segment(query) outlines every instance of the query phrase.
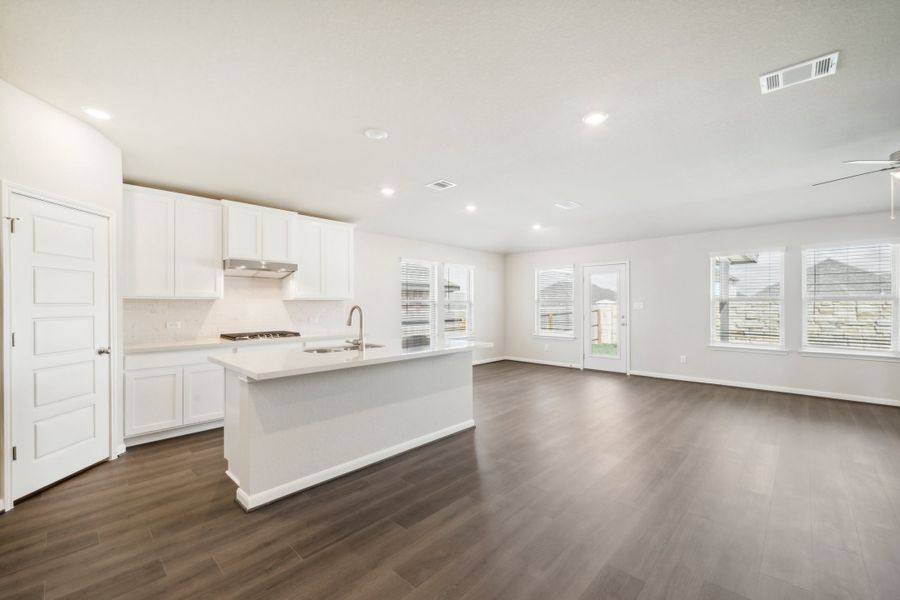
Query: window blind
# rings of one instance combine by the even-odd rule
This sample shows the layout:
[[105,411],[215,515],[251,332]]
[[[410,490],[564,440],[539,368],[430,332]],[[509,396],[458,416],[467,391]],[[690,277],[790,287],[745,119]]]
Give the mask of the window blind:
[[436,284],[437,264],[421,261],[402,260],[400,264],[401,286],[401,335],[403,347],[410,347],[430,344],[435,333],[436,321]]
[[566,337],[574,337],[574,267],[536,269],[535,273],[535,335]]
[[896,245],[874,243],[854,246],[812,248],[804,251],[804,302],[806,317],[803,345],[812,348],[883,352],[894,350],[896,337],[895,315],[897,310]]
[[716,345],[782,347],[784,343],[783,324],[783,293],[782,286],[784,262],[784,254],[781,250],[754,253],[716,256],[711,258],[711,342]]
[[473,334],[473,269],[467,266],[446,264],[443,271],[444,298],[443,313],[444,332],[447,337],[465,337]]

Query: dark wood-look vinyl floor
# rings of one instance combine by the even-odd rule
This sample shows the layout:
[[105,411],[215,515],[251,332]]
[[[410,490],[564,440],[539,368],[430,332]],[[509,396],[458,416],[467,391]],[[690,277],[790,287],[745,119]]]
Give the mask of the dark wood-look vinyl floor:
[[50,489],[0,517],[0,595],[4,598],[259,598],[416,600],[427,599],[789,599],[897,599],[900,591],[900,409],[773,393],[503,362],[475,368],[477,428],[246,514],[234,502],[234,485],[224,476],[220,430],[131,449],[117,461],[106,463]]

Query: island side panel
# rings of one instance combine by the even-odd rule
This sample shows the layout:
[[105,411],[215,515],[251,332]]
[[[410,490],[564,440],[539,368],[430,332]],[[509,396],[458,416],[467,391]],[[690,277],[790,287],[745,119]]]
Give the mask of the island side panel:
[[238,500],[245,508],[250,509],[451,434],[474,426],[472,387],[472,352],[450,354],[263,381],[241,382],[239,426],[240,437],[236,452],[246,455],[233,461],[239,470]]

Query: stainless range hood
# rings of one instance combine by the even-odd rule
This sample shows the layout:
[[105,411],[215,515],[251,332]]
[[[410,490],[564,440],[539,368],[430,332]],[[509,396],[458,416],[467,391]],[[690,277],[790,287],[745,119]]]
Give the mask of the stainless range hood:
[[290,275],[298,270],[298,264],[253,260],[231,259],[224,259],[224,275],[229,276],[240,277],[281,279]]

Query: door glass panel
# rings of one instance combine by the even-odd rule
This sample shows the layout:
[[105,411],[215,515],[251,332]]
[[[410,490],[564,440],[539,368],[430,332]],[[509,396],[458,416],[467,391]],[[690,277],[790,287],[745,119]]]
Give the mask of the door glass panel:
[[592,356],[599,357],[618,357],[619,353],[619,282],[618,273],[614,272],[591,273],[590,278],[591,287],[590,291],[591,347]]

